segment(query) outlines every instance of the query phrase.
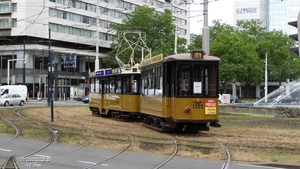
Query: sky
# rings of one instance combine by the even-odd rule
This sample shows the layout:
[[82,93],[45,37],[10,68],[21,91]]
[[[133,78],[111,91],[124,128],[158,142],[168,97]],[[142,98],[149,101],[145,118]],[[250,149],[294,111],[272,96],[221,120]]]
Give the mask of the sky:
[[[213,0],[208,0],[208,26],[212,26],[212,20],[220,20],[221,23],[225,23],[228,24],[233,25],[233,0],[217,0],[219,1]],[[192,4],[191,7],[190,19],[191,23],[191,33],[200,34],[203,27],[203,5],[201,4]],[[194,2],[203,2],[203,0],[199,1],[199,0]],[[199,11],[194,11],[197,10]]]

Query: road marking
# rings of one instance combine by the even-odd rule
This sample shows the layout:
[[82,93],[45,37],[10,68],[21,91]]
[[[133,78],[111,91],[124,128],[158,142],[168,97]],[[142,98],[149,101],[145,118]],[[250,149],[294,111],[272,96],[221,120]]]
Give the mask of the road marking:
[[85,161],[77,161],[81,163],[93,164],[97,164],[97,163]]
[[266,169],[266,168],[273,169],[285,169],[283,168],[278,168],[274,167],[262,166],[257,165],[245,164],[239,164],[239,165],[251,167],[263,168]]
[[[77,162],[83,163],[90,164],[94,165],[98,163],[96,163],[87,161],[79,161]],[[110,166],[107,164],[101,164],[101,166]]]
[[43,155],[35,154],[35,156],[42,157],[49,157],[50,159],[50,156]]
[[0,148],[0,152],[1,151],[11,152],[13,150],[3,149]]

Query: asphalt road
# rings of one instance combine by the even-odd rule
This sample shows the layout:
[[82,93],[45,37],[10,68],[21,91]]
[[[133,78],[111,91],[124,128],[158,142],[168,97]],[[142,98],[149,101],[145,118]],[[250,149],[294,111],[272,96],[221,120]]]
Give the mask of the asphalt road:
[[[48,142],[19,137],[9,144],[0,147],[0,164],[3,164],[10,157],[14,155],[16,158],[17,163],[20,168],[35,168],[37,167],[45,169],[69,169],[84,168],[110,157],[119,152],[116,150],[111,150],[88,147],[81,148],[73,152],[59,156],[57,154],[68,151],[75,148],[77,146],[67,144],[55,143],[41,152],[32,156],[36,158],[41,157],[47,157],[48,161],[47,160],[39,162],[25,162],[20,160],[21,157],[44,146]],[[95,168],[121,169],[151,169],[168,157],[169,156],[147,154],[143,153],[128,152],[110,161],[106,162]],[[166,169],[221,169],[223,165],[224,161],[179,157],[177,157],[161,168]],[[232,162],[229,169],[269,169],[273,167],[256,166],[248,163],[236,162]],[[4,142],[12,137],[12,135],[0,134],[0,143]]]

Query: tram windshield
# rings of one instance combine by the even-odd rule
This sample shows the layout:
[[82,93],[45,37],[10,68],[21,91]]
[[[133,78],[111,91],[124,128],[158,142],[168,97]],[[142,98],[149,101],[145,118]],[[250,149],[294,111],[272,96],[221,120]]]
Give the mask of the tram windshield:
[[217,95],[217,89],[218,85],[217,78],[218,73],[217,65],[201,65],[197,64],[193,65],[187,64],[188,65],[183,65],[179,66],[178,77],[179,81],[178,82],[178,96],[186,96],[191,97],[189,96],[206,97],[216,97]]

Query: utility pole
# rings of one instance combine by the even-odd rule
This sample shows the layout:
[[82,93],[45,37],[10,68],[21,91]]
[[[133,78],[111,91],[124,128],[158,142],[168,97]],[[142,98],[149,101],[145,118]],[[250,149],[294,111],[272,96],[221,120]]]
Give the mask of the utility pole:
[[[23,84],[24,86],[26,82],[25,81],[25,75],[26,77],[25,72],[25,61],[23,63]],[[25,59],[25,54],[26,56],[25,51],[25,39],[24,42],[24,47],[23,51],[24,57],[23,55],[24,61]]]
[[204,0],[203,4],[204,6],[203,16],[204,18],[204,25],[202,31],[202,50],[204,50],[206,56],[208,56],[210,52],[209,50],[210,48],[209,35],[208,18],[208,0]]
[[47,96],[48,102],[48,107],[50,102],[51,110],[51,119],[52,123],[54,121],[53,104],[53,98],[52,96],[53,92],[53,88],[52,83],[53,85],[53,79],[52,75],[53,75],[52,67],[53,67],[52,63],[52,59],[50,50],[51,42],[51,29],[49,29],[49,47],[48,45],[49,49],[48,54],[49,54],[48,59],[48,98]]
[[174,50],[174,54],[177,54],[177,44],[178,34],[177,33],[178,29],[178,25],[176,23],[175,32],[175,39]]
[[97,8],[96,10],[97,14],[96,25],[97,29],[96,34],[96,51],[95,66],[95,70],[99,70],[99,43],[98,45],[99,37],[99,28],[98,24],[99,20],[99,4],[98,0],[97,1]]

